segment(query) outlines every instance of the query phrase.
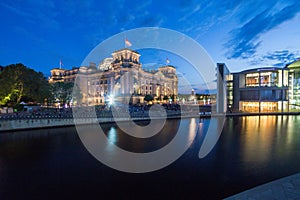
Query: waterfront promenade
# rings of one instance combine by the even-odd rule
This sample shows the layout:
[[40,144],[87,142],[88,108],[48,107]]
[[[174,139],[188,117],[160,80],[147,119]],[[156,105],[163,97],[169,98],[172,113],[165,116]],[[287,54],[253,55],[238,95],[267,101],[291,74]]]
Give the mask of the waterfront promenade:
[[[51,109],[44,108],[34,112],[21,112],[5,114],[0,114],[0,132],[22,130],[26,129],[49,128],[53,127],[74,126],[74,116],[71,108]],[[109,123],[117,121],[128,121],[132,120],[137,121],[146,120],[150,120],[149,114],[150,106],[132,106],[125,110],[121,109],[113,114],[111,109],[104,107],[86,107],[84,111],[79,114],[76,114],[76,119],[80,118],[80,124],[87,124],[96,120],[100,123]],[[161,106],[163,106],[166,112],[167,119],[187,118],[194,117],[207,118],[212,116],[211,111],[211,107],[205,106],[199,107],[199,109],[191,108],[181,112],[180,105],[172,105],[166,104]],[[232,113],[214,113],[213,116],[225,116],[229,117],[238,116],[277,115],[300,115],[300,112],[278,112],[256,113],[234,112]],[[159,112],[154,112],[153,119],[160,119],[163,115]]]
[[230,197],[226,198],[226,200],[245,200],[252,199],[250,200],[261,199],[266,199],[287,200],[295,200],[300,199],[300,173],[298,173],[293,175],[276,180],[256,187]]
[[[28,129],[46,128],[55,127],[70,126],[74,126],[74,116],[77,120],[77,124],[87,124],[96,122],[103,123],[109,123],[117,121],[128,121],[133,120],[137,121],[144,120],[149,120],[150,118],[149,114],[150,106],[132,106],[128,109],[124,109],[116,110],[113,114],[112,110],[106,107],[89,107],[81,108],[79,113],[72,113],[78,110],[73,111],[71,108],[63,109],[42,109],[38,111],[27,113],[29,112],[24,112],[4,114],[0,114],[0,132],[21,130]],[[185,111],[181,111],[178,105],[163,105],[168,119],[174,118],[189,117],[199,117],[199,110],[195,109],[186,109]],[[159,119],[164,115],[159,111],[154,111],[150,117]],[[203,113],[206,117],[210,117],[204,111]],[[204,110],[208,112],[208,109]]]

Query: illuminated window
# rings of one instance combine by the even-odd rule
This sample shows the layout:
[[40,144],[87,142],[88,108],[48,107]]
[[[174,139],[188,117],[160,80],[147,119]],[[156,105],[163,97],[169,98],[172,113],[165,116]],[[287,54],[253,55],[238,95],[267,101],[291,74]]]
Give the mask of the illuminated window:
[[255,87],[259,86],[259,73],[253,73],[249,74],[246,74],[246,87]]

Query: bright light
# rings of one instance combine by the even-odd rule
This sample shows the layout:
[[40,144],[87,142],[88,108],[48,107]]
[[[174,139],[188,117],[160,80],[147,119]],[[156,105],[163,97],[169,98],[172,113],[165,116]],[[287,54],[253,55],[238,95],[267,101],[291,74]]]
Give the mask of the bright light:
[[114,96],[113,95],[109,95],[108,98],[108,103],[109,105],[113,105],[114,103]]

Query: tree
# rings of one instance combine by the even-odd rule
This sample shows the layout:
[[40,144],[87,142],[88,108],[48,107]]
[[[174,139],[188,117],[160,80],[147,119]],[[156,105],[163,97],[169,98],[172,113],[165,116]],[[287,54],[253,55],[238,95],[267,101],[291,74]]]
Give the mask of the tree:
[[32,69],[28,68],[19,62],[18,64],[14,64],[4,67],[2,72],[0,75],[0,86],[1,84],[0,93],[0,105],[6,105],[10,104],[15,105],[20,103],[22,99],[30,99],[35,102],[39,103],[43,102],[45,98],[48,98],[49,94],[49,85],[47,80],[41,72],[37,72]]
[[164,101],[169,100],[169,97],[165,95],[163,98],[163,100],[166,100]]
[[50,90],[52,95],[50,101],[53,102],[60,103],[60,105],[63,105],[68,104],[71,102],[72,98],[72,93],[74,85],[75,84],[71,82],[67,83],[61,82],[57,82],[51,85],[51,90]]
[[170,98],[172,101],[175,101],[175,95],[173,93]]
[[145,101],[149,102],[154,100],[154,97],[151,95],[147,94],[146,96],[145,94],[144,101]]
[[72,97],[73,103],[75,103],[79,105],[81,105],[83,96],[80,88],[77,82],[76,84],[74,84],[73,88]]

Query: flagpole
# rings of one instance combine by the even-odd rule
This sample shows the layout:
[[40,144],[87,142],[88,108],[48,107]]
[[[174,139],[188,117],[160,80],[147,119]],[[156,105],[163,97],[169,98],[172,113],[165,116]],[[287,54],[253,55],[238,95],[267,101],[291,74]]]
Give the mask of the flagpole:
[[59,62],[60,66],[60,70],[62,68],[63,64],[61,58],[60,60],[60,64]]
[[166,60],[166,66],[169,65],[170,61],[167,57]]

